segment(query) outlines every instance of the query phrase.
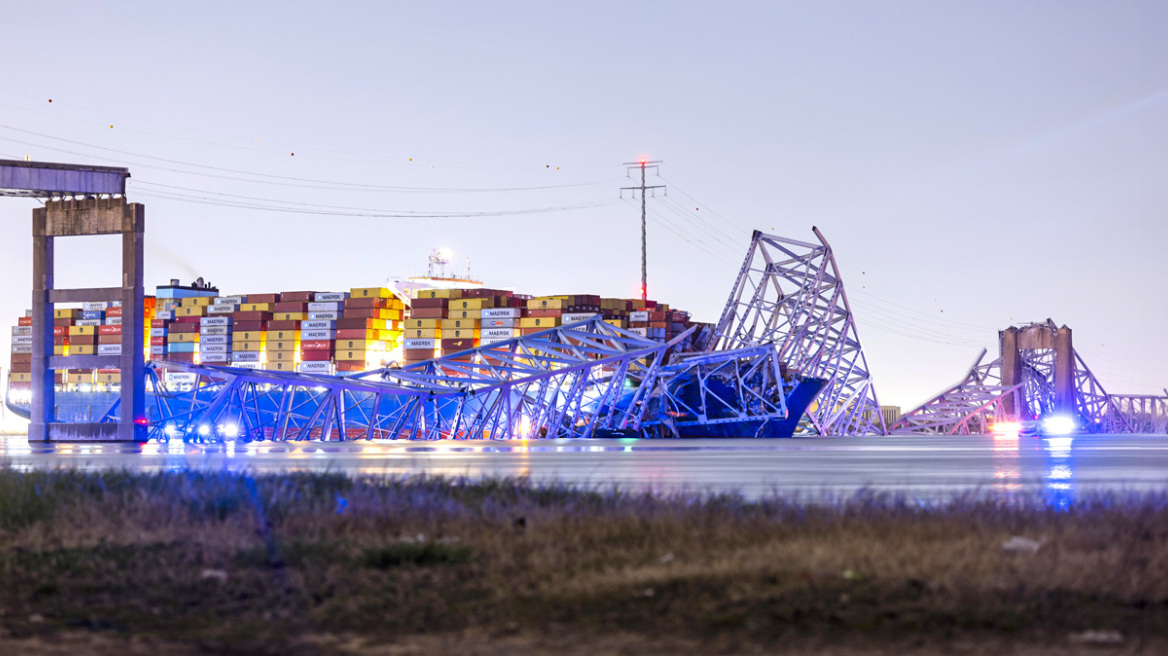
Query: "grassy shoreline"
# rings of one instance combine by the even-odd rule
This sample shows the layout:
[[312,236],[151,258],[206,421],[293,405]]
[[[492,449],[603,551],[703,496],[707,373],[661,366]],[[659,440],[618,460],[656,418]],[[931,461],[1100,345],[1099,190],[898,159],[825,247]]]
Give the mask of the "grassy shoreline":
[[750,502],[734,495],[661,495],[531,484],[525,481],[352,477],[328,474],[245,475],[225,473],[21,472],[0,469],[0,641],[65,641],[80,633],[96,641],[153,640],[208,653],[375,653],[388,645],[429,645],[416,653],[572,653],[591,645],[606,653],[747,653],[802,648],[836,654],[873,645],[971,644],[972,654],[1004,641],[1080,650],[1076,641],[1103,641],[1090,653],[1136,644],[1161,644],[1168,635],[1168,493],[1098,495],[1062,511],[1044,507],[1037,497],[1012,503],[971,495],[927,507],[890,495],[858,494],[830,506],[773,498]]

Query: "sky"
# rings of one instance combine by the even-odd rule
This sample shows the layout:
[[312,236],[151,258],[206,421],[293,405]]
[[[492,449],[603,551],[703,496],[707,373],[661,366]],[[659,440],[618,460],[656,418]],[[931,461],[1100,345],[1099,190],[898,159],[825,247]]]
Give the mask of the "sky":
[[[1109,393],[1161,393],[1168,384],[1168,264],[1163,256],[1168,237],[1168,4],[1161,2],[749,2],[117,3],[8,1],[0,7],[0,158],[126,166],[131,170],[128,198],[147,205],[146,286],[203,276],[227,294],[368,287],[424,272],[429,251],[444,247],[488,285],[534,294],[583,293],[635,298],[640,284],[640,203],[620,188],[637,184],[622,164],[644,157],[663,162],[647,179],[666,188],[647,198],[649,296],[715,322],[734,283],[754,229],[809,242],[817,225],[834,248],[881,403],[912,407],[961,378],[983,346],[995,353],[998,329],[1049,318],[1074,330],[1075,346]],[[30,304],[32,199],[0,199],[1,316],[13,323]],[[57,286],[112,286],[118,279],[118,242],[65,240],[57,249]]]

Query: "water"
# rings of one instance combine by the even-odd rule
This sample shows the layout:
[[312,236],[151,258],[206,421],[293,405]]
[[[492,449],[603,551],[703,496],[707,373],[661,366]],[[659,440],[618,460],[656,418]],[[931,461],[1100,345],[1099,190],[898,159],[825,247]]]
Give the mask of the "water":
[[535,481],[557,481],[586,486],[618,485],[625,489],[663,491],[737,491],[752,499],[771,492],[817,498],[851,494],[863,489],[936,499],[973,491],[1001,495],[1038,494],[1053,506],[1067,506],[1082,492],[1168,490],[1168,435],[1092,435],[1048,438],[982,436],[962,437],[807,438],[789,439],[470,441],[411,442],[399,441],[330,443],[306,442],[205,445],[181,444],[31,444],[23,437],[0,438],[0,461],[21,470],[67,467],[92,470],[113,468],[146,471],[177,471],[187,469],[266,472],[305,471],[382,475],[525,476]]

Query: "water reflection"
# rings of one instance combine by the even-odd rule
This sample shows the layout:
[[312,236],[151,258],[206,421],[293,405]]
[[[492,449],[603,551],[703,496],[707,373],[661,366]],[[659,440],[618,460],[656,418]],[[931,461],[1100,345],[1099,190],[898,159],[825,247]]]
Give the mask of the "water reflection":
[[1022,476],[1019,449],[1019,436],[1018,431],[993,435],[993,447],[994,482],[992,489],[997,493],[1011,495],[1022,490]]
[[1064,510],[1074,503],[1073,464],[1073,447],[1074,437],[1051,437],[1043,440],[1046,455],[1045,492],[1045,500],[1048,505],[1059,510]]

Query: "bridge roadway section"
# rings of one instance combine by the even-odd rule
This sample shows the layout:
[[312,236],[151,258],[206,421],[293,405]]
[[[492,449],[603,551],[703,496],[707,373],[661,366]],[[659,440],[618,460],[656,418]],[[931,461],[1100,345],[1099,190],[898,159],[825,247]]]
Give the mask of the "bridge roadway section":
[[1161,435],[1092,435],[1056,438],[971,436],[942,438],[914,436],[785,439],[465,441],[302,442],[201,445],[177,442],[141,444],[29,444],[24,437],[0,438],[0,464],[25,470],[67,467],[90,469],[250,471],[260,473],[291,471],[340,472],[356,475],[528,476],[534,481],[653,491],[737,491],[752,499],[772,493],[818,499],[850,495],[864,489],[935,500],[971,492],[1007,497],[1031,492],[1054,505],[1064,505],[1087,492],[1128,490],[1168,492],[1168,437]]

